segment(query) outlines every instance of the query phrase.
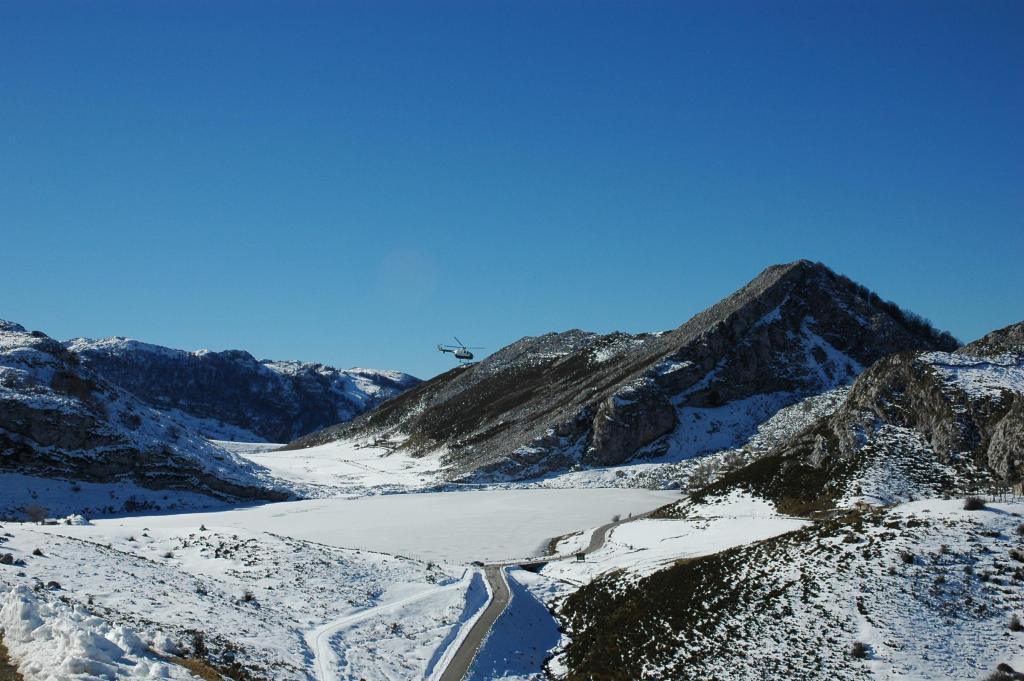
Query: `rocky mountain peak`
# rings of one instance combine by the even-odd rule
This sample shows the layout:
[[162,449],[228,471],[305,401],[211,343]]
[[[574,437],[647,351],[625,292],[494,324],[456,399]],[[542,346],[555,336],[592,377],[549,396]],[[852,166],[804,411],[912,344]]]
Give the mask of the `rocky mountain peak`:
[[477,364],[455,368],[351,423],[305,437],[291,446],[308,446],[332,439],[378,434],[402,436],[404,447],[418,454],[444,449],[455,471],[527,476],[578,463],[604,465],[619,463],[637,455],[684,457],[737,445],[777,410],[807,396],[850,382],[865,366],[886,355],[908,349],[954,349],[957,341],[821,264],[802,260],[768,267],[746,285],[671,331],[651,334],[597,334],[576,330],[520,339]]

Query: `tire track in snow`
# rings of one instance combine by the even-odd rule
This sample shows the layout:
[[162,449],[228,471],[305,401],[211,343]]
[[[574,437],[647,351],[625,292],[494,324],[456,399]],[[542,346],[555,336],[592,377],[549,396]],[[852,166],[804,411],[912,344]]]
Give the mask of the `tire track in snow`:
[[381,613],[400,609],[405,606],[458,588],[467,589],[476,571],[467,570],[459,581],[445,586],[429,590],[401,599],[366,609],[330,622],[307,632],[306,640],[314,656],[314,667],[318,681],[335,681],[339,678],[332,667],[332,663],[337,661],[337,657],[330,646],[330,638],[340,630],[359,621],[373,617]]

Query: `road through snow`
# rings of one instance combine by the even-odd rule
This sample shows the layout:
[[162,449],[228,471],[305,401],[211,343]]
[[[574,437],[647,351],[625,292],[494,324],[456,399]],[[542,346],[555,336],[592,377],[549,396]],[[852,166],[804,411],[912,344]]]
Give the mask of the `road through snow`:
[[[535,563],[544,563],[575,558],[577,552],[537,558],[533,560],[504,562],[487,565],[484,572],[492,597],[483,613],[474,623],[440,677],[438,681],[461,681],[465,678],[494,625],[509,603],[511,595],[505,571],[507,566]],[[646,518],[652,514],[653,510],[604,524],[595,529],[586,548],[579,553],[589,554],[598,551],[604,544],[610,530],[622,524]]]

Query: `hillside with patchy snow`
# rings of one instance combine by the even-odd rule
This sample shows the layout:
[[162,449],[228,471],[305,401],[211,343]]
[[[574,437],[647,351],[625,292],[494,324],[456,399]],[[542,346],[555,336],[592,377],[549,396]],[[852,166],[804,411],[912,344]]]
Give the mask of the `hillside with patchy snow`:
[[[902,353],[882,359],[858,377],[840,408],[812,423],[753,464],[726,475],[713,489],[743,488],[772,499],[791,511],[804,512],[862,501],[885,504],[944,494],[962,494],[996,485],[1019,484],[1024,475],[1024,346],[1000,344],[996,356],[980,355],[979,345],[971,344],[955,352]],[[1023,322],[994,333],[1010,337],[1018,334]]]
[[[752,544],[740,541],[730,549],[681,560],[655,573],[635,572],[630,564],[581,586],[566,598],[555,600],[565,636],[549,668],[559,679],[823,679],[976,679],[1005,663],[1024,671],[1024,633],[1015,628],[1013,617],[1024,617],[1024,503],[991,504],[984,510],[964,511],[962,499],[920,501],[885,509],[854,511]],[[715,514],[714,507],[689,509],[699,527],[702,516]]]
[[468,475],[474,481],[533,477],[575,466],[614,466],[637,456],[681,459],[745,444],[760,425],[784,407],[851,382],[864,367],[889,354],[906,350],[953,350],[955,340],[822,265],[801,261],[770,267],[743,288],[669,333],[598,335],[577,331],[521,339],[476,364],[460,367],[420,385],[364,417],[292,442],[291,448],[314,446],[334,439],[387,438],[414,455],[442,452],[454,475]]
[[[265,469],[210,443],[170,417],[147,406],[132,395],[95,375],[61,344],[39,332],[30,333],[16,323],[0,322],[0,478],[5,492],[0,500],[0,514],[23,513],[28,506],[50,505],[50,499],[63,506],[114,507],[119,511],[162,506],[152,495],[144,502],[129,492],[126,498],[117,498],[114,490],[178,490],[186,496],[226,499],[281,499],[287,495],[270,481]],[[98,484],[101,501],[92,493]]]
[[191,352],[173,349],[120,337],[97,340],[78,338],[65,344],[84,364],[105,380],[133,394],[151,406],[169,413],[208,438],[227,440],[285,442],[321,428],[350,420],[419,383],[418,379],[402,372],[361,369],[342,370],[322,364],[293,361],[258,360],[245,351],[233,350],[218,352],[203,350]]

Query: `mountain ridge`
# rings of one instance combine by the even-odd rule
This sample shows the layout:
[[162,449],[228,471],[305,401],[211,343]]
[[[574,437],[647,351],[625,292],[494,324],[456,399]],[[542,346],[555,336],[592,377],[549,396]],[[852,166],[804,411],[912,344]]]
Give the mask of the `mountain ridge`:
[[111,337],[97,340],[76,338],[64,344],[96,373],[134,394],[153,407],[193,418],[192,427],[210,438],[278,442],[287,441],[328,425],[351,419],[419,383],[419,379],[402,372],[356,368],[343,370],[320,363],[258,359],[244,350],[211,351],[207,350],[189,351],[170,348],[123,337]]
[[265,469],[208,442],[177,421],[147,406],[133,395],[99,377],[80,362],[78,356],[53,339],[38,331],[29,332],[14,322],[0,321],[0,472],[87,482],[109,482],[130,481],[150,489],[178,489],[207,495],[215,498],[281,500],[289,494],[274,483]]
[[[731,426],[737,439],[780,408],[801,398],[850,381],[860,368],[887,354],[906,349],[954,349],[959,342],[819,263],[804,260],[769,267],[737,291],[672,330],[655,334],[595,334],[576,330],[520,339],[476,364],[454,368],[387,403],[373,413],[293,441],[287,448],[298,448],[350,437],[392,438],[413,455],[442,450],[456,474],[504,475],[520,478],[579,463],[599,466],[619,463],[639,454],[701,454],[700,448],[666,439],[683,428],[691,428],[706,415],[700,411],[732,405],[758,412]],[[740,404],[757,397],[758,405]]]

